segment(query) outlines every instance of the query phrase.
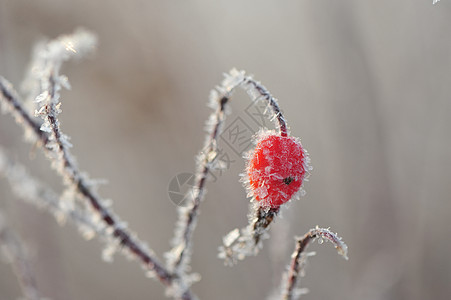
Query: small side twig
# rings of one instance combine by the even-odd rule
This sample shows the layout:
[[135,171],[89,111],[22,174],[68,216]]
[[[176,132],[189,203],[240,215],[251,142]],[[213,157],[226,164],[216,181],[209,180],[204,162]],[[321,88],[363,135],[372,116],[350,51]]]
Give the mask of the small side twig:
[[257,254],[262,246],[262,241],[269,237],[267,232],[270,225],[278,213],[281,208],[273,208],[261,207],[255,204],[251,204],[251,212],[249,216],[249,224],[245,228],[239,229],[237,228],[228,233],[223,239],[223,245],[219,247],[219,252],[218,257],[224,260],[224,265],[232,266],[238,262],[248,256]]
[[321,243],[325,240],[333,243],[339,254],[347,260],[347,246],[338,235],[325,228],[321,228],[317,227],[312,229],[303,236],[296,239],[296,248],[292,255],[292,259],[290,263],[288,271],[283,278],[281,299],[286,300],[293,300],[298,298],[303,292],[303,290],[296,290],[296,284],[304,266],[305,266],[307,257],[313,254],[306,253],[305,250],[310,243],[317,239]]

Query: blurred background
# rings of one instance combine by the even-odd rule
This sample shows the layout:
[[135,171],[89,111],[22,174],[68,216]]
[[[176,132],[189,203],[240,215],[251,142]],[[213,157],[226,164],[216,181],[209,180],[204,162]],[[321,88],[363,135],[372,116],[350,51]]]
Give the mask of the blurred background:
[[[194,239],[193,271],[202,274],[202,281],[194,285],[193,290],[202,299],[263,299],[277,287],[294,247],[294,236],[303,234],[316,225],[329,227],[343,237],[349,247],[349,262],[338,256],[330,244],[310,246],[318,254],[311,259],[300,285],[311,290],[303,299],[449,299],[451,292],[451,201],[451,2],[443,0],[433,7],[432,0],[372,1],[343,0],[291,1],[109,1],[1,0],[0,5],[0,72],[19,89],[34,44],[45,37],[53,38],[81,26],[96,33],[99,40],[98,52],[83,61],[66,64],[63,70],[71,82],[72,90],[62,92],[62,130],[71,137],[79,166],[95,178],[105,178],[110,183],[100,188],[102,196],[113,199],[115,211],[162,257],[169,247],[176,217],[176,207],[168,198],[168,183],[177,174],[195,170],[195,156],[204,143],[204,123],[211,111],[206,105],[210,90],[222,80],[222,74],[234,67],[245,70],[259,80],[278,98],[294,136],[299,136],[310,154],[314,171],[305,186],[307,195],[289,205],[274,225],[261,253],[230,268],[215,256],[222,237],[232,229],[247,225],[248,202],[238,176],[244,169],[244,160],[223,140],[221,146],[233,161],[225,172],[210,182]],[[70,224],[60,227],[50,215],[16,199],[5,180],[0,180],[0,208],[29,245],[40,291],[51,299],[164,299],[164,290],[159,282],[146,278],[136,262],[129,262],[118,254],[111,265],[101,260],[102,244],[96,240],[86,242]],[[61,192],[61,182],[40,152],[30,161],[31,146],[23,141],[22,131],[9,115],[0,115],[0,144],[16,159],[29,167],[31,173]],[[259,124],[247,113],[250,102],[244,92],[237,92],[233,101],[228,125],[239,119],[252,130],[258,130]],[[9,265],[0,263],[0,299],[17,299],[22,293]]]

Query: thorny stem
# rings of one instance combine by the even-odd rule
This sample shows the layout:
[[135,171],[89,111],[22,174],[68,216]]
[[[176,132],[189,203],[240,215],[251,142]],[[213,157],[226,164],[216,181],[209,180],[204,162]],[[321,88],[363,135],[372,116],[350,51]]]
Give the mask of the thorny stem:
[[[68,150],[61,140],[61,133],[59,127],[58,121],[55,115],[55,109],[54,104],[47,104],[46,110],[48,113],[47,117],[52,129],[52,133],[58,146],[60,153],[62,153],[62,161],[65,168],[57,168],[63,177],[68,179],[68,184],[75,186],[80,194],[87,199],[93,209],[100,215],[102,219],[109,227],[113,228],[113,236],[119,241],[121,246],[127,249],[149,269],[155,271],[156,275],[160,282],[166,286],[171,286],[173,282],[174,277],[154,256],[141,246],[140,242],[131,236],[129,232],[119,226],[120,221],[112,215],[112,213],[102,204],[100,199],[85,181],[81,175],[79,170],[71,160]],[[24,126],[31,129],[42,144],[45,152],[50,153],[50,151],[47,147],[49,143],[49,138],[46,133],[40,130],[40,127],[25,110],[18,99],[17,94],[10,85],[5,83],[2,79],[0,85],[2,94],[2,98],[11,103],[15,111],[20,113],[25,121]],[[191,293],[187,289],[181,299],[192,299]],[[51,83],[55,83],[52,78]],[[50,91],[54,91],[53,87]]]
[[[173,249],[179,249],[177,258],[173,261],[173,269],[175,274],[179,273],[180,268],[189,258],[192,236],[195,229],[199,207],[205,194],[205,186],[208,174],[211,167],[211,157],[207,154],[216,152],[221,126],[225,120],[225,113],[226,105],[229,101],[232,93],[238,86],[248,91],[249,95],[253,98],[255,94],[250,92],[251,88],[256,89],[258,96],[252,101],[262,100],[266,100],[271,108],[276,119],[277,117],[280,135],[286,137],[288,133],[286,121],[278,105],[277,101],[264,86],[249,76],[244,76],[244,72],[239,72],[232,69],[232,73],[238,73],[225,76],[235,77],[243,76],[229,86],[222,86],[219,90],[223,93],[217,99],[217,107],[213,115],[214,122],[206,143],[206,147],[201,154],[203,158],[200,163],[199,171],[196,177],[197,181],[193,190],[196,193],[188,213],[180,215],[180,218],[185,218],[182,231],[181,240]],[[278,209],[276,210],[270,210],[265,218],[256,220],[255,226],[262,222],[266,222],[264,228],[270,224]],[[257,245],[260,239],[261,234],[255,233],[254,238]]]
[[283,300],[291,300],[295,299],[294,292],[299,275],[302,268],[305,263],[305,259],[303,256],[308,245],[313,241],[318,238],[322,239],[322,238],[332,242],[340,255],[341,255],[346,259],[348,259],[347,254],[347,245],[335,234],[328,229],[316,227],[308,232],[302,237],[297,239],[296,244],[295,250],[292,255],[292,259],[290,265],[286,278],[285,289],[281,292],[283,292],[282,297]]
[[37,300],[41,299],[40,295],[38,291],[36,281],[31,267],[26,252],[26,250],[21,239],[9,228],[3,223],[2,217],[0,214],[0,245],[4,246],[14,272],[18,280],[25,298],[29,300]]

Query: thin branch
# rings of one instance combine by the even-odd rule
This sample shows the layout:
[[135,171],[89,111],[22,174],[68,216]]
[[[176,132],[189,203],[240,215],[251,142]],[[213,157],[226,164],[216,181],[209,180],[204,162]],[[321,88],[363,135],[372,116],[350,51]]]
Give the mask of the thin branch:
[[[1,92],[0,102],[12,105],[10,112],[15,116],[18,115],[22,118],[15,118],[25,129],[32,132],[41,143],[43,149],[48,158],[52,160],[54,169],[64,178],[65,185],[69,188],[75,188],[81,196],[87,200],[93,210],[99,215],[101,219],[111,230],[111,235],[122,249],[126,250],[140,261],[145,268],[154,272],[156,276],[165,286],[170,287],[175,283],[175,277],[158,260],[150,249],[133,234],[125,228],[124,223],[110,210],[104,205],[104,201],[97,195],[87,177],[82,175],[69,152],[67,138],[60,130],[57,115],[60,111],[59,106],[59,96],[58,91],[64,78],[57,74],[63,60],[67,60],[68,56],[63,50],[77,52],[76,44],[67,37],[63,37],[48,44],[48,51],[53,53],[43,55],[48,61],[48,70],[43,70],[44,75],[49,76],[42,78],[44,92],[37,97],[37,102],[43,102],[37,112],[44,120],[43,125],[39,126],[21,105],[18,97],[12,86],[4,79],[0,80]],[[178,297],[184,299],[194,299],[188,288]],[[56,59],[52,60],[51,54],[56,55]]]
[[0,75],[0,89],[3,101],[1,100],[2,108],[12,114],[18,124],[22,124],[22,126],[26,132],[26,134],[29,138],[33,137],[33,141],[34,140],[47,144],[48,140],[47,134],[40,130],[41,125],[36,118],[32,117],[24,108],[19,100],[19,96],[10,83],[4,78]]
[[[107,208],[103,205],[101,200],[92,189],[73,162],[69,159],[70,155],[67,149],[61,140],[61,135],[57,121],[53,116],[49,116],[48,120],[52,126],[53,134],[60,151],[62,151],[62,161],[63,169],[57,169],[59,174],[66,178],[68,182],[66,185],[71,185],[75,186],[80,194],[88,200],[94,210],[100,215],[102,220],[110,227],[113,228],[113,235],[120,243],[123,247],[128,249],[135,256],[149,269],[155,271],[159,280],[165,285],[170,285],[173,277],[153,255],[152,253],[142,247],[140,242],[127,231],[120,226],[122,222]],[[20,101],[16,97],[17,94],[10,85],[5,85],[4,78],[0,83],[2,94],[1,99],[14,103],[14,112],[28,113],[21,107]],[[42,144],[45,153],[52,159],[54,159],[52,152],[48,148],[50,141],[46,134],[42,134],[38,126],[30,126],[37,122],[24,122],[23,126],[33,131]],[[31,116],[27,115],[26,120],[32,120]]]
[[[66,77],[57,75],[62,62],[70,57],[66,52],[72,50],[76,54],[74,43],[67,37],[63,37],[48,44],[48,50],[43,59],[48,61],[47,68],[43,70],[41,88],[44,92],[37,97],[36,102],[43,102],[36,113],[45,121],[42,125],[33,119],[21,105],[16,92],[6,80],[1,79],[0,83],[3,103],[9,104],[10,111],[27,131],[31,131],[43,147],[45,154],[52,160],[54,169],[65,179],[64,184],[70,188],[75,188],[81,196],[88,201],[92,209],[98,213],[104,223],[112,229],[112,235],[118,243],[136,257],[149,269],[155,271],[157,278],[170,289],[174,289],[178,286],[178,291],[175,295],[183,299],[190,299],[194,297],[189,290],[190,283],[185,271],[190,258],[192,236],[195,228],[200,204],[204,197],[206,180],[216,153],[218,136],[221,132],[221,126],[224,122],[226,105],[234,89],[239,86],[247,91],[253,101],[266,100],[273,111],[273,117],[277,120],[280,134],[286,137],[288,133],[286,122],[274,97],[259,83],[248,76],[244,77],[244,73],[233,70],[226,78],[213,97],[216,103],[217,108],[212,118],[212,124],[206,146],[200,156],[199,170],[196,177],[195,196],[188,209],[180,209],[180,215],[179,219],[180,229],[176,233],[176,245],[170,253],[172,258],[168,261],[172,271],[168,271],[140,241],[124,228],[123,223],[117,216],[104,205],[102,200],[91,187],[90,180],[83,176],[76,165],[69,151],[68,137],[61,132],[57,116],[60,111],[59,90],[61,85],[68,85]],[[61,43],[65,46],[66,53],[61,48]],[[255,241],[259,241],[260,237],[256,234]],[[264,228],[271,222],[271,218]]]
[[[257,100],[261,98],[265,99],[269,104],[273,112],[275,118],[277,119],[280,135],[286,137],[288,133],[287,123],[281,111],[277,101],[270,93],[267,89],[258,82],[247,76],[244,83],[253,87],[258,93],[253,100]],[[252,89],[248,89],[248,93],[249,91],[252,98],[254,93]]]
[[306,262],[307,257],[312,255],[305,252],[305,250],[309,244],[319,238],[319,243],[321,243],[325,240],[333,243],[339,254],[347,260],[347,246],[338,235],[325,228],[321,228],[317,227],[312,229],[303,236],[297,239],[295,251],[293,252],[291,261],[288,272],[285,274],[282,285],[282,294],[281,299],[286,300],[293,300],[298,298],[303,292],[300,292],[295,289],[298,279]]
[[258,207],[256,213],[256,217],[254,218],[254,222],[252,226],[252,231],[253,235],[254,245],[258,245],[260,242],[263,235],[276,216],[280,209],[280,207],[274,208],[269,208]]
[[248,256],[253,256],[257,255],[262,245],[263,240],[268,238],[268,231],[270,225],[279,212],[280,208],[275,208],[261,207],[257,204],[254,203],[250,205],[249,224],[240,230],[237,228],[228,233],[223,239],[223,245],[219,247],[219,252],[218,257],[224,260],[224,265],[232,266],[238,262]]
[[0,178],[5,178],[11,187],[14,194],[20,199],[41,209],[45,209],[54,215],[59,223],[65,223],[67,218],[78,226],[84,237],[88,239],[92,238],[96,234],[106,237],[106,231],[104,226],[100,226],[100,223],[94,221],[85,214],[85,212],[78,209],[68,203],[68,199],[76,195],[64,195],[60,198],[54,191],[33,177],[26,171],[25,167],[9,159],[4,150],[0,146]]
[[[210,99],[210,105],[215,109],[207,123],[207,138],[204,147],[199,155],[198,164],[198,170],[196,176],[196,182],[190,194],[194,195],[192,201],[188,207],[183,207],[179,208],[179,219],[173,241],[174,247],[167,255],[169,265],[175,274],[184,274],[190,259],[192,243],[192,236],[196,226],[200,204],[203,200],[205,195],[205,188],[207,177],[212,167],[217,156],[217,150],[218,138],[222,131],[222,126],[225,120],[227,105],[235,89],[239,87],[246,90],[252,101],[266,100],[272,112],[272,118],[276,119],[279,131],[282,136],[288,136],[288,131],[286,121],[280,109],[276,100],[263,85],[256,81],[250,76],[245,76],[244,71],[238,71],[234,69],[227,74],[224,74],[225,78],[220,86],[211,92]],[[255,239],[257,243],[260,239],[260,235],[256,234]],[[272,220],[273,215],[270,219],[265,228],[267,227]]]

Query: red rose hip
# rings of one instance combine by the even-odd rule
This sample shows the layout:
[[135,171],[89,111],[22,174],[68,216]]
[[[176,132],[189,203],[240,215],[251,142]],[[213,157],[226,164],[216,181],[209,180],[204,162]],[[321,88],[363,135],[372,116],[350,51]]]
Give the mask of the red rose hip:
[[250,156],[247,166],[247,174],[249,182],[249,187],[250,194],[258,201],[261,206],[276,208],[282,204],[290,200],[294,195],[300,191],[302,184],[307,172],[308,157],[299,140],[293,137],[285,137],[271,133],[264,133],[258,138],[256,148]]

